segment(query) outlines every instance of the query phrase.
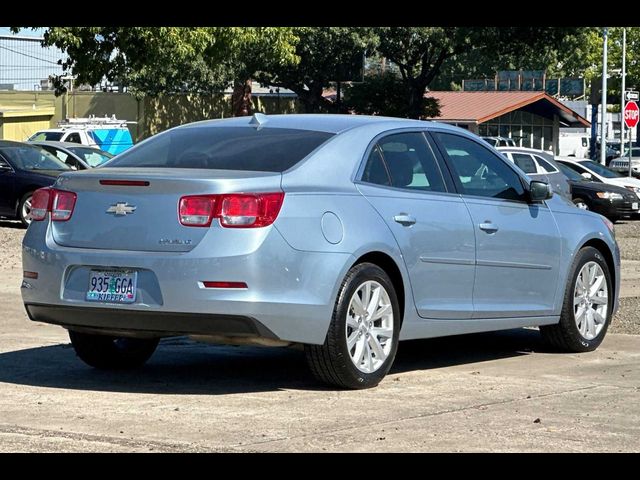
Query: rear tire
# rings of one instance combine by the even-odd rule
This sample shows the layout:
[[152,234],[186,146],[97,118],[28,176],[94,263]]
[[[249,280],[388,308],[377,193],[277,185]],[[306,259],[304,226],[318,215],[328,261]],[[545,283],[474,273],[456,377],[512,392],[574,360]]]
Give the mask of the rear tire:
[[[604,338],[611,320],[614,294],[609,268],[600,251],[592,247],[585,247],[578,252],[572,266],[565,291],[563,306],[559,323],[554,325],[540,326],[540,331],[544,340],[557,350],[575,353],[593,351],[600,345]],[[590,278],[593,271],[593,282]]]
[[308,364],[315,377],[322,382],[341,388],[352,389],[364,389],[376,386],[388,372],[394,360],[397,350],[401,320],[399,304],[393,284],[383,269],[371,263],[363,263],[355,266],[348,272],[340,287],[326,339],[323,345],[305,345],[305,351]]
[[83,333],[70,330],[69,336],[74,349],[78,357],[89,365],[97,369],[116,370],[131,369],[141,366],[152,356],[159,342],[159,338],[147,339],[120,337]]

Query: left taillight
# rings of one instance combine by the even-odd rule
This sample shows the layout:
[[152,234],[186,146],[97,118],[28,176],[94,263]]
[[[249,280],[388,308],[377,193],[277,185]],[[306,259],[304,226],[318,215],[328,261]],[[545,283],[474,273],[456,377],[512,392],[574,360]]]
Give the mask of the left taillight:
[[76,193],[47,187],[35,191],[32,197],[31,208],[31,217],[33,221],[40,221],[44,220],[49,212],[51,212],[52,221],[68,221],[72,216],[77,197]]

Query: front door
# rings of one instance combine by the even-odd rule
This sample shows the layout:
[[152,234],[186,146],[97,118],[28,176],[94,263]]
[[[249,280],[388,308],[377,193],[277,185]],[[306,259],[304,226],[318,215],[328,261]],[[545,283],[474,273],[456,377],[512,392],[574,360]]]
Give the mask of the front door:
[[475,264],[475,245],[473,227],[467,208],[459,195],[448,191],[440,167],[424,134],[420,132],[409,132],[389,135],[380,139],[371,151],[358,186],[361,192],[379,213],[391,230],[401,250],[409,275],[416,308],[421,317],[439,319],[470,319],[474,310],[472,300]]
[[15,214],[15,204],[16,200],[14,197],[14,181],[15,173],[6,160],[0,156],[0,215],[11,215]]
[[521,178],[506,160],[472,139],[459,135],[441,132],[435,134],[441,148],[447,155],[447,159],[472,218],[476,236],[476,272],[473,299],[475,312],[473,318],[544,316],[553,314],[561,253],[560,235],[552,214],[544,202],[530,203]]

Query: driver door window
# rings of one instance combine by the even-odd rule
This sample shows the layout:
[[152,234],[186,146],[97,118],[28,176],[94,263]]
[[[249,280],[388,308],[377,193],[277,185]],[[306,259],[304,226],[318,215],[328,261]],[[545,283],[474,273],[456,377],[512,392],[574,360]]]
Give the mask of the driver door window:
[[525,189],[519,176],[507,163],[506,159],[502,159],[478,143],[464,137],[457,135],[442,133],[434,133],[436,137],[444,148],[450,161],[454,176],[458,179],[462,194],[476,196],[526,202]]

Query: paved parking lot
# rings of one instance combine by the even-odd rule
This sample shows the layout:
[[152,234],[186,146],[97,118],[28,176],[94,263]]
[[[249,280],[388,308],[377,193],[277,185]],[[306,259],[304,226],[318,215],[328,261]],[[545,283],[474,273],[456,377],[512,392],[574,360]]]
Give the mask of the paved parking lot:
[[0,297],[3,327],[0,331],[0,452],[21,451],[409,451],[640,451],[640,335],[640,316],[637,312],[640,292],[640,222],[621,223],[615,227],[623,253],[623,306],[600,350],[588,354],[572,355],[551,353],[541,344],[537,330],[531,329],[402,343],[393,371],[377,388],[365,391],[337,391],[318,386],[307,373],[302,352],[296,350],[207,346],[180,339],[164,341],[149,363],[139,371],[116,374],[92,370],[76,359],[63,328],[28,322],[18,294],[21,275],[19,244],[23,231],[12,222],[0,221]]

